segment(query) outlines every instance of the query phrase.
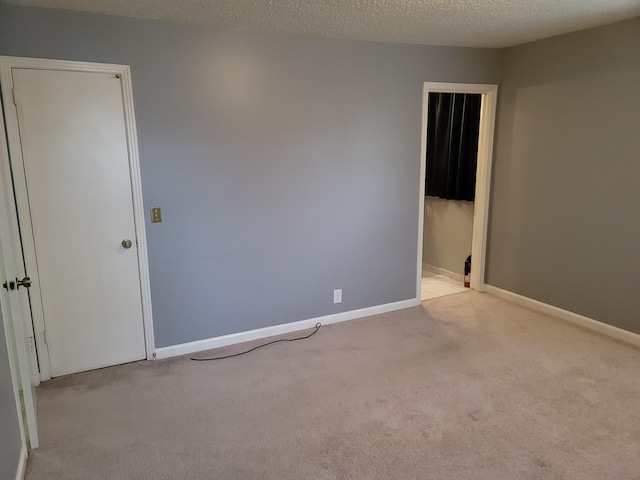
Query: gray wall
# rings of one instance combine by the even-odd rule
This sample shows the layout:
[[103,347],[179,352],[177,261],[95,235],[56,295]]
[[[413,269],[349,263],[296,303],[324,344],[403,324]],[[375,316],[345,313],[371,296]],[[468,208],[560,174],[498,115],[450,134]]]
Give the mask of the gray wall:
[[467,257],[471,254],[474,206],[474,202],[448,200],[435,197],[425,196],[424,223],[423,250],[423,263],[444,269],[462,275],[464,274],[464,263]]
[[0,479],[12,480],[16,478],[22,443],[15,397],[9,362],[9,357],[5,331],[1,312],[0,314]]
[[600,28],[579,32],[510,49],[507,53],[499,109],[492,194],[487,271],[488,283],[640,334],[640,299],[637,277],[640,267],[640,93],[640,18]]
[[[273,34],[254,34],[207,27],[0,5],[0,54],[131,64],[140,148],[145,207],[162,206],[164,223],[147,225],[156,345],[164,346],[360,308],[414,298],[417,236],[422,81],[498,83],[503,53],[493,50],[444,48],[334,40]],[[332,304],[333,288],[343,288],[343,304]]]

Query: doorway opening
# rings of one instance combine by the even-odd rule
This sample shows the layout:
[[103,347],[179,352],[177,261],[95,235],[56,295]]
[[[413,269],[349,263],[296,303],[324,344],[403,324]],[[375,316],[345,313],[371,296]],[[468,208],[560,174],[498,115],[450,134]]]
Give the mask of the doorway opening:
[[423,111],[420,174],[419,222],[416,279],[416,297],[422,300],[468,291],[464,285],[467,262],[469,255],[473,260],[466,284],[473,290],[483,291],[491,163],[497,92],[497,85],[442,83],[426,82],[423,91]]

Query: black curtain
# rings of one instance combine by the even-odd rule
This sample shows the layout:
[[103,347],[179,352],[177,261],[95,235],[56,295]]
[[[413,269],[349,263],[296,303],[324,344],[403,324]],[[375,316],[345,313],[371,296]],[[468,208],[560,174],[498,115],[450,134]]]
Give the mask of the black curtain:
[[481,98],[481,94],[429,93],[426,169],[426,195],[449,199],[474,201],[475,189]]

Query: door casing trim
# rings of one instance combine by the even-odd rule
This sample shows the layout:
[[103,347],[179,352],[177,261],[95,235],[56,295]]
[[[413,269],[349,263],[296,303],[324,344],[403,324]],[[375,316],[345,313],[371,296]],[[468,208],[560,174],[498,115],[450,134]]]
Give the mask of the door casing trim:
[[[14,169],[15,190],[12,180],[10,158],[20,159],[14,165],[23,165],[22,151],[18,126],[17,110],[13,106],[13,87],[12,68],[18,68],[96,73],[106,73],[120,76],[122,91],[124,116],[128,149],[134,220],[138,252],[138,261],[146,356],[148,360],[153,359],[155,350],[148,257],[138,144],[130,67],[123,65],[31,58],[0,56],[0,85],[4,102],[4,118],[8,142],[8,151],[0,150],[0,187],[7,192],[15,191],[14,201],[6,206],[12,231],[8,233],[12,236],[14,248],[11,253],[17,264],[23,265],[23,256],[20,246],[20,232],[27,238],[34,239],[30,222],[24,222],[19,232],[17,211],[29,212],[24,170],[19,168]],[[34,335],[37,345],[37,359],[40,365],[39,380],[44,381],[51,378],[51,370],[46,342],[44,317],[41,302],[33,301],[33,326],[30,318],[22,319],[29,324],[24,327]],[[26,241],[25,246],[25,262],[30,275],[35,276],[37,269],[33,242]],[[32,293],[35,298],[41,299],[37,280],[32,287]],[[34,371],[33,358],[28,360],[31,371]]]

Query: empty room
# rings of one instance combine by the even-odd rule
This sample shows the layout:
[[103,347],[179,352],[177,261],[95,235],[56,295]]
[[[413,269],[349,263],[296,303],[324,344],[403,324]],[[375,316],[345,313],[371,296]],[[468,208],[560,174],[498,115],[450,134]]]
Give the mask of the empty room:
[[640,479],[640,282],[640,188],[640,3],[636,0],[391,1],[119,0],[0,0],[0,480],[251,479],[474,479]]

